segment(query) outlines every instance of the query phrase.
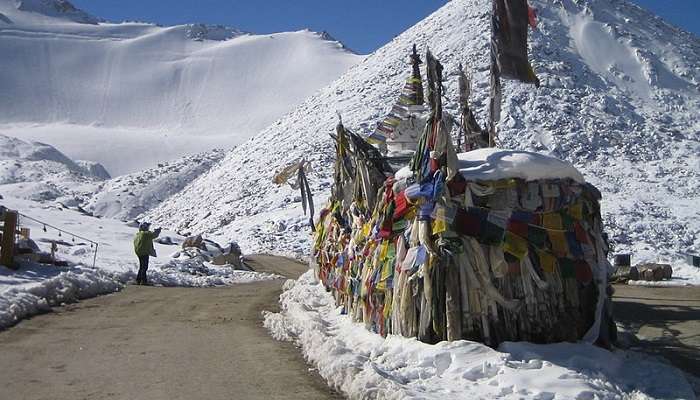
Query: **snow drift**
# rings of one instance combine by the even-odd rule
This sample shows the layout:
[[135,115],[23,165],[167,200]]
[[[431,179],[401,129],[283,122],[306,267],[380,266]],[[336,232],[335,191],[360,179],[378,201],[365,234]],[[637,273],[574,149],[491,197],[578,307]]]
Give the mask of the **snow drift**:
[[320,374],[333,387],[343,392],[351,399],[441,399],[449,398],[496,399],[695,399],[693,390],[682,372],[671,366],[637,353],[622,351],[611,352],[588,344],[561,343],[546,345],[505,342],[496,350],[479,343],[462,340],[429,345],[413,339],[390,335],[386,339],[365,330],[362,324],[354,323],[335,306],[335,301],[315,279],[311,270],[296,281],[287,281],[280,299],[281,313],[266,313],[264,324],[276,339],[292,341],[300,346],[307,360],[316,366]]
[[[546,153],[570,162],[603,192],[603,214],[617,251],[632,251],[637,262],[643,259],[672,258],[678,250],[700,250],[700,210],[692,205],[700,203],[699,186],[700,121],[695,110],[700,107],[700,40],[627,1],[593,0],[531,1],[539,11],[539,27],[531,36],[531,58],[542,85],[538,88],[507,81],[504,85],[504,100],[500,134],[502,147]],[[331,185],[333,146],[329,135],[337,122],[336,111],[342,112],[344,126],[367,133],[388,112],[411,70],[406,61],[414,42],[423,52],[428,46],[445,67],[447,110],[456,114],[457,64],[465,63],[473,75],[473,107],[478,117],[485,118],[488,98],[489,36],[490,0],[455,0],[403,33],[254,138],[232,151],[224,161],[151,214],[162,223],[198,231],[211,231],[237,239],[247,251],[282,251],[303,253],[308,247],[308,229],[304,227],[298,193],[290,187],[272,184],[274,173],[305,156],[313,165],[308,177],[315,195],[321,202]],[[241,227],[258,226],[258,234],[244,237]],[[221,181],[230,182],[226,189],[213,184]],[[683,276],[685,270],[673,267]],[[279,224],[286,226],[280,235]]]

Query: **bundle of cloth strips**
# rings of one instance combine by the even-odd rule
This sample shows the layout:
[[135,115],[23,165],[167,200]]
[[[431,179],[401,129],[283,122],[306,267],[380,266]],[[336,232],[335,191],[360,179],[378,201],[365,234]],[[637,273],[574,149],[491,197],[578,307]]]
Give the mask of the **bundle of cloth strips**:
[[[570,164],[540,154],[498,149],[483,149],[457,155],[441,120],[433,119],[427,126],[410,165],[393,172],[366,153],[341,125],[338,129],[339,156],[344,160],[336,163],[336,178],[333,194],[321,212],[315,228],[314,254],[317,277],[333,295],[344,313],[381,335],[397,334],[430,343],[466,339],[495,346],[504,341],[527,341],[541,343],[584,340],[592,342],[605,340],[609,313],[606,281],[610,265],[607,260],[607,243],[602,229],[599,190],[584,181]],[[528,169],[542,170],[542,159],[554,172],[542,174],[535,179],[525,179]],[[509,156],[526,160],[509,174]],[[574,173],[558,174],[556,165],[563,165]],[[537,160],[528,166],[527,159]]]
[[[464,149],[477,149],[459,154],[453,143],[451,117],[442,110],[442,65],[427,51],[426,114],[413,119],[426,122],[413,143],[405,142],[414,134],[396,134],[409,113],[398,112],[409,103],[415,112],[424,102],[418,55],[414,46],[411,56],[412,73],[389,117],[391,123],[382,123],[365,139],[338,124],[335,137],[336,158],[333,191],[315,226],[314,256],[317,277],[333,295],[343,312],[380,335],[397,334],[430,343],[467,339],[495,346],[504,341],[527,341],[539,343],[582,340],[608,345],[614,333],[607,280],[611,268],[607,260],[608,247],[600,212],[601,195],[571,164],[542,154],[483,147],[487,141],[476,123],[466,132],[480,140],[472,140],[465,134]],[[397,165],[391,151],[411,153],[409,165]],[[369,143],[385,143],[388,157]],[[464,84],[463,109],[468,111],[468,90]]]

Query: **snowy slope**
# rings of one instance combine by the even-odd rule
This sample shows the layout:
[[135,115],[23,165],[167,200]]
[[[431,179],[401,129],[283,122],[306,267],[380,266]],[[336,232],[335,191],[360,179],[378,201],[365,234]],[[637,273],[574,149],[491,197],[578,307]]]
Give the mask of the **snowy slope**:
[[[700,250],[700,196],[696,190],[700,185],[700,120],[697,115],[700,104],[700,40],[626,1],[598,0],[530,1],[539,11],[539,29],[531,35],[531,58],[543,85],[539,88],[505,81],[503,115],[500,132],[503,147],[537,151],[569,160],[604,193],[603,212],[618,251],[634,251],[634,262],[646,259],[670,259],[679,250]],[[298,194],[288,186],[275,186],[271,180],[276,171],[304,156],[313,163],[310,181],[318,202],[327,195],[331,181],[333,149],[329,135],[336,123],[335,111],[341,111],[346,127],[367,132],[389,110],[411,68],[405,63],[413,42],[424,52],[427,45],[445,65],[448,111],[455,112],[457,63],[465,63],[474,75],[474,106],[482,122],[486,115],[490,0],[454,0],[386,45],[257,136],[232,151],[222,163],[151,214],[155,219],[172,226],[214,233],[239,240],[246,251],[275,251],[302,254],[309,241],[308,228],[304,228]],[[689,268],[680,275],[690,277]],[[700,272],[694,279],[700,285]],[[227,186],[215,185],[223,180]]]
[[21,198],[44,203],[48,206],[58,204],[69,207],[80,207],[96,216],[113,218],[125,221],[135,219],[143,213],[155,207],[182,189],[193,180],[207,171],[224,157],[225,152],[220,149],[184,157],[172,161],[159,163],[156,167],[110,179],[109,173],[101,164],[82,160],[72,160],[57,149],[49,145],[36,142],[27,142],[0,134],[0,196]]
[[95,188],[95,193],[84,203],[83,207],[95,215],[123,220],[133,220],[143,213],[166,201],[172,195],[180,191],[189,183],[208,170],[223,158],[225,154],[223,150],[212,150],[212,151],[185,157],[169,162],[159,163],[156,167],[118,177],[102,183]]
[[248,138],[290,110],[308,96],[335,79],[363,58],[348,51],[338,42],[326,40],[323,34],[305,31],[260,35],[247,34],[230,28],[197,24],[163,27],[142,23],[96,23],[97,19],[75,9],[66,0],[0,0],[0,54],[11,55],[0,58],[0,132],[17,137],[44,141],[60,148],[70,157],[99,161],[116,175],[152,166],[157,162],[217,147],[230,147]]
[[55,148],[46,144],[35,142],[27,142],[0,134],[0,194],[9,195],[40,201],[54,200],[66,196],[88,196],[102,180],[109,179],[109,175],[100,164],[72,160]]

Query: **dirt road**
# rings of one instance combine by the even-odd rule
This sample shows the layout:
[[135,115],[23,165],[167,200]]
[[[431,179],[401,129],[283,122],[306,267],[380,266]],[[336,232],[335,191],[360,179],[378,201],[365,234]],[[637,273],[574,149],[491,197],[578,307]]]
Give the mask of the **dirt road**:
[[[319,399],[338,398],[303,360],[300,351],[290,344],[274,341],[262,326],[261,310],[276,310],[283,280],[208,289],[129,286],[120,293],[96,298],[59,308],[54,312],[27,320],[0,334],[0,399],[71,399],[207,399]],[[303,265],[281,258],[256,255],[251,263],[256,270],[273,272],[295,278],[307,268]]]
[[700,288],[695,287],[665,288],[657,288],[621,285],[615,285],[614,308],[615,320],[640,337],[639,342],[632,344],[632,348],[665,357],[676,366],[700,378]]

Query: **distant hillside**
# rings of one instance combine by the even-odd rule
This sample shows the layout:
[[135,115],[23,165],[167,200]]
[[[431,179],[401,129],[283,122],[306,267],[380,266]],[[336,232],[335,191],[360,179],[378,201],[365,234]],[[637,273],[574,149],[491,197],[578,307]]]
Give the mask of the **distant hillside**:
[[[0,0],[0,55],[0,113],[0,133],[32,140],[39,140],[55,145],[71,157],[99,161],[116,175],[155,165],[157,161],[218,147],[230,147],[245,140],[291,110],[307,97],[334,80],[363,58],[346,50],[341,43],[327,39],[326,34],[304,31],[261,35],[247,34],[231,28],[198,24],[163,27],[142,23],[107,23],[76,8],[64,0]],[[112,149],[127,155],[120,159]]]

